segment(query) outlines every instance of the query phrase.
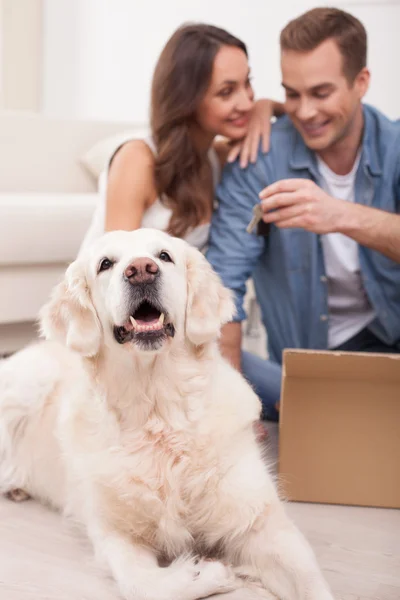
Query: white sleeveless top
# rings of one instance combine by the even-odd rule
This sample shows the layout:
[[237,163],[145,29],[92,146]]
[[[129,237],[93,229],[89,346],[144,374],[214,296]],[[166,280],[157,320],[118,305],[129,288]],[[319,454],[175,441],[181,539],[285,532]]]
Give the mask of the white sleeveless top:
[[[109,168],[112,158],[120,147],[113,154],[106,168],[101,174],[99,178],[99,203],[94,212],[91,223],[82,243],[78,255],[96,239],[105,233],[106,197],[108,181]],[[172,214],[172,210],[162,203],[161,199],[157,198],[154,202],[145,212],[142,219],[141,227],[152,228],[167,231]],[[208,242],[210,223],[204,223],[188,231],[184,238],[188,243],[196,247],[201,251],[205,251]],[[215,150],[212,146],[209,151],[208,155],[212,170],[214,189],[218,185],[220,177],[220,166],[218,157]],[[156,154],[155,144],[151,138],[142,140],[147,144],[154,154]]]

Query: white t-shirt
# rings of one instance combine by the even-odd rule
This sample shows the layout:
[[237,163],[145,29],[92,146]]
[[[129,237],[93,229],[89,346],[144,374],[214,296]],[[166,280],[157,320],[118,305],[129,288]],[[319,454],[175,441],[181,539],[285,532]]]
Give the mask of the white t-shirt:
[[[360,267],[357,242],[341,233],[329,233],[321,236],[328,290],[329,327],[328,332],[328,347],[333,348],[347,341],[367,326],[374,319],[375,314],[370,304],[363,285]],[[352,169],[347,175],[337,175],[317,156],[318,167],[322,180],[322,188],[332,197],[351,202],[355,201],[355,178],[360,159],[359,154]]]

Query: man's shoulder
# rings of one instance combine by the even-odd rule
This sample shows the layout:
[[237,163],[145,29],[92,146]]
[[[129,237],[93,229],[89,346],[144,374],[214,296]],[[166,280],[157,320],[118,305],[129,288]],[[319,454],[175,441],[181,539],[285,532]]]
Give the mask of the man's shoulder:
[[391,119],[380,110],[374,106],[367,103],[363,103],[363,109],[365,114],[370,116],[383,125],[391,127],[396,128],[400,127],[400,119]]
[[400,120],[392,120],[374,107],[364,104],[363,106],[365,122],[365,131],[363,144],[365,155],[368,159],[372,168],[378,173],[384,172],[386,178],[398,177],[398,173],[400,161]]
[[272,150],[277,142],[283,142],[288,144],[292,144],[295,138],[298,134],[292,122],[288,116],[284,115],[276,120],[271,127],[271,132],[270,137],[271,141],[270,146]]
[[272,168],[274,172],[280,167],[278,170],[285,170],[289,169],[289,163],[295,147],[304,144],[299,134],[288,116],[284,115],[275,121],[271,126],[270,141],[270,148],[268,153],[263,153],[260,145],[258,156],[258,161]]
[[368,104],[364,104],[363,107],[367,132],[368,137],[375,136],[390,137],[397,138],[400,134],[400,119],[392,120],[376,108]]

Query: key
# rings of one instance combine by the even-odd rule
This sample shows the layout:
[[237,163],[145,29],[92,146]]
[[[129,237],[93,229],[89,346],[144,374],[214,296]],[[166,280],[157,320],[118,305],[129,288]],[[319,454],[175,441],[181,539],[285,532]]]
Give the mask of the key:
[[261,204],[256,204],[253,208],[253,216],[249,224],[246,229],[247,233],[252,233],[255,229],[260,221],[261,221],[263,213],[262,209]]

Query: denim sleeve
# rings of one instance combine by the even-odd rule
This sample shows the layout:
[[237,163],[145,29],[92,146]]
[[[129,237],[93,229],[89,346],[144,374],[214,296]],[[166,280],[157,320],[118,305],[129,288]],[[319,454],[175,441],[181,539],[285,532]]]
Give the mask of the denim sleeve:
[[246,232],[246,228],[252,217],[252,210],[255,204],[259,202],[258,194],[267,183],[262,181],[261,170],[258,165],[251,165],[243,171],[236,163],[225,167],[222,181],[217,190],[218,206],[212,220],[207,258],[226,286],[235,293],[236,311],[235,321],[242,321],[247,317],[243,308],[243,301],[246,290],[246,283],[252,272],[263,250],[264,242],[263,238]]
[[[397,160],[397,167],[396,176],[395,191],[396,199],[395,197],[396,205],[396,213],[400,215],[400,155],[398,155]],[[400,135],[398,141],[400,148]]]

